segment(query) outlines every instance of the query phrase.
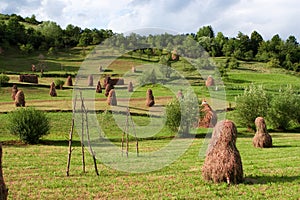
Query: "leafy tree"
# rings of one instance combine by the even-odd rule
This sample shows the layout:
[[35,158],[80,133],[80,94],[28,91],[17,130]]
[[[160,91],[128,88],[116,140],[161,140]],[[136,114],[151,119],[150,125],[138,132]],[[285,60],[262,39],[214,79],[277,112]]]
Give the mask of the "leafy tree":
[[257,31],[253,31],[251,34],[250,38],[251,48],[251,49],[253,53],[253,57],[255,57],[258,51],[259,45],[260,47],[261,42],[263,42],[263,38]]
[[45,36],[45,39],[48,44],[49,47],[56,47],[60,48],[63,47],[63,42],[62,35],[63,37],[63,32],[61,28],[56,22],[48,21],[44,21],[43,23],[38,26],[38,30]]
[[205,37],[214,38],[214,32],[212,27],[210,26],[204,26],[200,28],[196,34],[196,38],[198,39],[202,37]]

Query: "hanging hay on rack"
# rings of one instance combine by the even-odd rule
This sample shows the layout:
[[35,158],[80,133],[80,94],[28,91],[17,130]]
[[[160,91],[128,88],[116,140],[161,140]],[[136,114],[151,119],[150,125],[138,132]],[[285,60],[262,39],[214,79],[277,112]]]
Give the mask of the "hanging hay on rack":
[[72,77],[70,76],[67,77],[66,85],[69,86],[73,86]]
[[133,92],[133,85],[131,81],[130,81],[128,85],[128,92]]
[[12,88],[12,95],[11,93],[12,100],[15,100],[15,97],[18,91],[17,85],[13,85]]
[[109,92],[107,99],[107,101],[108,105],[115,106],[117,105],[117,101],[115,91],[114,89],[111,89]]
[[271,135],[269,135],[265,121],[263,117],[257,117],[255,120],[256,129],[256,133],[253,139],[253,143],[254,147],[265,148],[272,147],[272,139]]
[[100,81],[98,81],[97,84],[96,89],[96,93],[102,93],[102,89]]
[[151,107],[155,104],[153,93],[151,89],[148,89],[146,95],[146,106]]
[[50,89],[49,93],[51,97],[56,97],[57,95],[55,87],[56,87],[54,82],[53,81],[50,85]]
[[93,75],[89,75],[88,78],[88,86],[93,86]]
[[38,77],[37,75],[27,74],[25,75],[19,75],[19,81],[21,82],[34,83],[38,84]]
[[235,125],[232,121],[228,120],[224,120],[217,123],[213,131],[212,137],[207,151],[206,156],[202,170],[202,175],[205,180],[212,181],[215,183],[226,182],[229,184],[233,183],[235,184],[243,182],[243,170],[241,158],[238,150],[236,147],[237,130]]
[[25,96],[23,91],[21,90],[19,90],[16,94],[15,99],[15,103],[16,107],[25,107]]
[[206,87],[210,87],[215,85],[215,83],[213,78],[210,74],[207,78],[206,83],[205,81]]
[[204,114],[199,118],[198,127],[207,128],[211,128],[215,126],[217,122],[217,115],[216,113],[205,100],[202,103],[200,112]]

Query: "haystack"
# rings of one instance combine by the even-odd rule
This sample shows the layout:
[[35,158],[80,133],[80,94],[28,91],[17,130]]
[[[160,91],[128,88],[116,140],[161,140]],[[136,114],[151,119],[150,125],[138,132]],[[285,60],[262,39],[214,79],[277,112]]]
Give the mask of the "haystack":
[[257,117],[255,120],[256,129],[256,133],[253,139],[253,143],[254,147],[265,148],[272,147],[272,138],[269,134],[267,130],[267,127],[265,121],[263,117]]
[[104,80],[104,88],[106,88],[107,84],[110,84],[111,80],[112,79],[108,76],[106,76]]
[[224,120],[217,123],[213,131],[212,137],[207,151],[206,156],[204,163],[202,167],[202,175],[205,180],[212,181],[215,183],[226,182],[229,184],[233,183],[235,184],[243,182],[243,170],[241,158],[239,152],[236,147],[237,130],[235,125],[232,121],[228,120]]
[[205,83],[207,87],[210,87],[215,85],[213,77],[210,75],[207,77],[207,79]]
[[72,77],[70,76],[67,77],[66,85],[69,86],[73,86],[72,79]]
[[2,146],[0,142],[0,200],[6,200],[8,195],[8,189],[6,187],[3,176],[2,163]]
[[151,107],[155,104],[153,93],[151,89],[148,89],[146,95],[146,106]]
[[18,89],[16,85],[13,85],[12,90],[12,95],[11,93],[12,100],[15,100],[15,97],[18,91]]
[[88,78],[88,86],[93,86],[93,75],[89,75]]
[[38,84],[38,77],[37,75],[27,74],[25,75],[19,75],[19,82],[23,82],[34,83]]
[[107,101],[108,105],[115,106],[117,105],[117,101],[115,91],[116,90],[112,89],[109,91],[109,94],[107,98]]
[[96,89],[96,93],[102,93],[102,89],[100,81],[98,81],[97,84]]
[[130,81],[128,85],[128,92],[133,92],[133,85],[131,81]]
[[203,113],[203,116],[201,116],[198,123],[198,127],[207,128],[211,128],[215,126],[217,122],[217,115],[216,113],[210,106],[206,101],[203,101],[202,103],[200,112]]
[[136,73],[136,69],[133,65],[131,69],[132,73]]
[[179,90],[177,93],[177,99],[183,99],[184,97],[183,92],[182,94],[182,90]]
[[55,83],[53,81],[50,85],[50,93],[49,91],[50,96],[54,97],[58,96],[57,95],[55,87]]
[[113,85],[109,84],[107,84],[105,88],[105,96],[108,97],[110,90],[114,89]]
[[36,72],[36,67],[33,63],[31,68],[32,72]]
[[25,107],[25,96],[22,90],[19,90],[16,94],[15,99],[15,103],[16,107]]

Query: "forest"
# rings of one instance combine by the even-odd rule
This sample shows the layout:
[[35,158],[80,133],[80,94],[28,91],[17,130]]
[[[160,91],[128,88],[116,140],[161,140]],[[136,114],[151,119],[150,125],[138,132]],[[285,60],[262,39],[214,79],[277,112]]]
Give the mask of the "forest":
[[[8,15],[0,14],[0,53],[12,47],[17,47],[21,53],[29,54],[35,51],[43,50],[52,53],[62,49],[76,47],[86,47],[90,45],[97,45],[109,38],[115,36],[116,40],[114,45],[127,45],[119,47],[126,49],[136,49],[134,41],[144,41],[145,43],[143,52],[151,56],[162,52],[159,50],[154,51],[151,47],[167,46],[160,42],[168,42],[173,45],[177,43],[168,39],[169,34],[153,35],[143,36],[133,33],[128,36],[119,33],[115,33],[111,30],[82,28],[69,24],[64,30],[56,22],[50,21],[37,21],[35,15],[28,17],[24,17],[14,14]],[[255,29],[250,36],[241,32],[238,33],[236,37],[227,37],[221,32],[215,33],[211,26],[204,26],[199,28],[198,33],[185,33],[184,35],[189,37],[198,42],[200,46],[204,48],[212,57],[227,57],[245,61],[258,61],[267,63],[268,66],[274,68],[282,68],[296,72],[300,72],[300,48],[296,37],[291,35],[286,39],[282,39],[277,33],[269,40],[265,40]],[[124,37],[130,37],[129,44],[124,43]]]

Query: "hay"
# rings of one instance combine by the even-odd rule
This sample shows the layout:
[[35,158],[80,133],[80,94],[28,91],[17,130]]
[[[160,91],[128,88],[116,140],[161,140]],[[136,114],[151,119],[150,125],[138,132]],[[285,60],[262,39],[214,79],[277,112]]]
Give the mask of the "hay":
[[211,128],[215,126],[217,122],[217,115],[216,113],[210,106],[206,101],[203,101],[202,103],[200,112],[204,114],[204,115],[199,118],[198,127],[207,128]]
[[69,86],[73,86],[72,77],[70,76],[68,76],[66,81],[66,85]]
[[204,163],[202,167],[202,175],[204,179],[208,181],[212,181],[215,183],[226,182],[229,184],[233,183],[235,184],[243,182],[243,170],[241,158],[239,152],[236,147],[237,130],[235,125],[232,121],[228,120],[224,120],[217,123],[213,131],[212,137],[207,151],[206,156]]
[[36,67],[33,63],[31,68],[32,72],[36,72]]
[[88,78],[88,86],[93,86],[93,75],[89,75]]
[[153,93],[151,89],[148,89],[146,95],[146,106],[151,107],[155,104]]
[[57,95],[55,87],[55,83],[53,81],[50,85],[50,93],[49,91],[50,96],[54,97],[58,96]]
[[107,84],[110,84],[111,78],[108,76],[106,76],[104,80],[104,88],[106,88]]
[[21,82],[34,83],[38,84],[38,77],[37,75],[33,75],[29,74],[30,75],[26,74],[28,75],[19,75],[19,81]]
[[16,94],[15,99],[15,103],[16,107],[25,107],[25,96],[23,91],[21,90],[19,90]]
[[105,96],[108,97],[110,90],[114,89],[114,86],[110,84],[107,84],[105,90]]
[[117,101],[115,91],[116,90],[112,89],[109,91],[109,94],[107,98],[107,101],[108,105],[115,106],[117,105]]
[[253,143],[254,147],[263,148],[273,147],[272,146],[272,137],[268,134],[267,127],[265,121],[263,117],[257,117],[255,120],[256,129],[256,133],[253,139]]
[[18,89],[16,85],[13,85],[12,90],[12,95],[11,93],[12,100],[15,100],[15,97],[18,91]]
[[182,90],[179,90],[177,93],[177,99],[183,99],[184,97],[183,92],[182,94]]
[[210,74],[207,78],[206,83],[205,81],[206,87],[210,87],[215,85],[215,83],[213,78]]
[[96,89],[96,93],[102,93],[102,89],[100,81],[98,81],[97,84]]
[[136,73],[136,69],[133,65],[131,69],[132,73]]
[[133,92],[133,86],[132,82],[129,82],[128,87],[128,92]]
[[3,154],[2,150],[3,152],[2,148],[2,144],[0,142],[0,200],[6,200],[8,195],[8,189],[6,187],[3,176],[2,163],[2,152]]

